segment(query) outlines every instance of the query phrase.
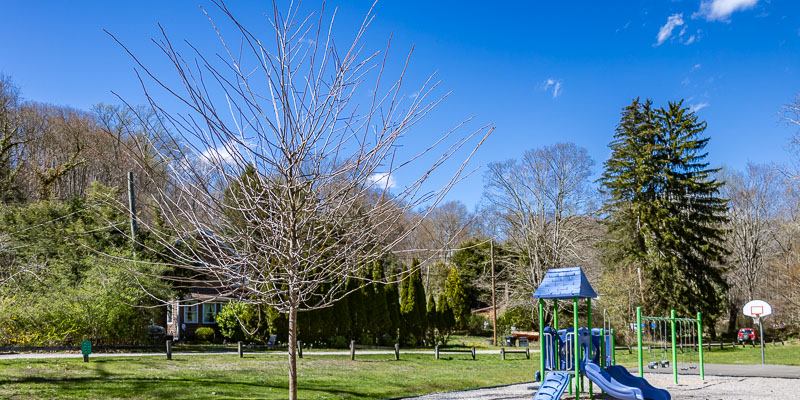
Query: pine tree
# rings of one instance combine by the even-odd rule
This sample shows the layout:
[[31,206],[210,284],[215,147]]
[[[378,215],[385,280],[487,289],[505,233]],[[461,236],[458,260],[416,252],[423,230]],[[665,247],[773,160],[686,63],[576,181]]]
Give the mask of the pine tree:
[[413,342],[419,343],[423,338],[427,326],[425,296],[418,260],[414,259],[412,262],[411,271],[408,276],[404,281],[401,288],[401,305],[400,310],[403,317],[405,330],[407,334],[413,335]]
[[[398,286],[395,282],[385,287],[386,302],[390,323],[390,327],[388,331],[394,340],[397,340],[400,333],[403,328],[402,316],[400,310],[400,300]],[[393,278],[398,273],[393,265],[389,273]]]
[[446,293],[449,306],[453,313],[455,321],[455,325],[458,327],[466,327],[470,312],[467,302],[467,297],[458,273],[455,268],[451,268],[445,282],[445,293]]
[[600,181],[609,199],[606,204],[608,230],[603,244],[606,272],[618,272],[623,268],[635,269],[637,276],[637,301],[650,313],[663,314],[674,308],[682,315],[691,315],[700,310],[709,320],[719,313],[725,285],[719,266],[724,256],[722,223],[725,219],[726,201],[718,196],[720,184],[711,177],[717,170],[709,167],[704,149],[710,139],[702,135],[707,125],[680,102],[668,104],[666,108],[653,109],[651,100],[641,102],[637,99],[624,109],[614,139],[610,145],[612,152]]
[[440,340],[441,344],[446,344],[449,336],[455,326],[455,318],[453,312],[448,303],[446,294],[442,292],[439,296],[437,306],[437,312],[439,317],[437,322],[438,322],[437,328],[440,333]]
[[370,330],[375,337],[379,339],[391,329],[392,321],[391,323],[389,312],[387,305],[387,297],[385,292],[388,288],[381,284],[373,283],[375,282],[381,282],[385,280],[382,261],[376,261],[373,265],[372,276],[373,282],[367,286],[367,303],[370,325]]
[[428,327],[428,336],[430,344],[436,342],[436,329],[439,324],[439,317],[436,303],[432,292],[428,296],[426,312],[426,315]]
[[364,292],[363,288],[357,289],[360,283],[354,279],[350,279],[347,284],[347,290],[352,292],[346,297],[350,314],[351,327],[349,337],[352,340],[359,340],[362,334],[369,323],[368,318],[367,310],[365,305]]

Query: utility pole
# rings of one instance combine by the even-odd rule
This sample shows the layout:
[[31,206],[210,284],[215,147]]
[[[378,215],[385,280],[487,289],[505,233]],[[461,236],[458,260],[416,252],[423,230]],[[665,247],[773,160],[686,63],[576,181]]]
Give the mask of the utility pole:
[[135,242],[136,238],[137,230],[137,225],[135,205],[134,189],[133,176],[133,172],[129,170],[128,175],[128,193],[130,220],[131,239]]
[[496,313],[495,278],[495,269],[494,260],[493,243],[493,239],[490,239],[490,253],[491,275],[492,297],[492,309],[493,331],[493,343],[496,347],[497,343],[497,332],[496,321],[497,317]]

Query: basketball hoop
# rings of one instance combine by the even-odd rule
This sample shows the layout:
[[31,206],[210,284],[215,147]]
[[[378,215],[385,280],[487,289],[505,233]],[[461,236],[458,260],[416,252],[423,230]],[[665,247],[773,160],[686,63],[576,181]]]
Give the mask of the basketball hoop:
[[763,326],[760,320],[761,318],[772,314],[772,308],[767,302],[760,300],[752,300],[743,307],[743,312],[745,315],[753,318],[755,324],[757,324],[759,328],[759,335],[761,343],[761,363],[765,365],[764,348]]

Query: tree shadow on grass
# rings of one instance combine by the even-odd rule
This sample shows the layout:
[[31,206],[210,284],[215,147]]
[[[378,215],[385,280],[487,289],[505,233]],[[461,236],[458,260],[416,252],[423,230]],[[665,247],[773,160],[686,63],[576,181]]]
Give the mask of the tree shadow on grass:
[[[192,378],[167,378],[119,377],[104,371],[101,377],[52,377],[32,376],[15,379],[0,379],[0,387],[12,389],[16,386],[22,386],[21,392],[43,395],[48,398],[52,397],[51,385],[55,387],[59,396],[68,397],[113,398],[179,398],[183,397],[200,398],[206,397],[253,398],[264,398],[270,390],[278,398],[284,398],[288,392],[288,382],[247,382],[218,379]],[[308,396],[310,392],[323,393],[345,398],[369,398],[368,394],[352,390],[334,388],[323,383],[301,382],[300,391]]]

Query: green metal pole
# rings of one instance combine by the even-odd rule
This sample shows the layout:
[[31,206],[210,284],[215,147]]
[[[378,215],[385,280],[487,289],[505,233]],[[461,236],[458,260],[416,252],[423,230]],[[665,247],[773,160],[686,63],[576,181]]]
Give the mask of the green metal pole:
[[544,303],[544,299],[540,298],[539,301],[539,342],[540,352],[539,356],[540,360],[539,365],[539,372],[540,382],[544,382],[545,376],[545,348],[543,332]]
[[613,327],[610,331],[610,335],[611,345],[610,347],[611,351],[611,365],[616,365],[615,358],[615,345],[614,330]]
[[637,307],[636,310],[637,334],[637,345],[638,363],[639,377],[642,378],[643,376],[643,365],[642,342],[642,326],[641,307]]
[[[558,331],[558,299],[554,299],[554,311],[553,328],[556,335]],[[554,352],[554,361],[555,369],[560,369],[560,364],[559,353],[556,339],[554,336],[553,340],[554,346],[557,349]]]
[[605,356],[607,356],[607,354],[605,354],[605,332],[604,328],[600,328],[600,340],[599,355],[600,365],[601,369],[606,369],[605,366]]
[[575,395],[575,399],[578,400],[580,399],[580,389],[578,385],[579,381],[580,373],[579,366],[580,362],[578,334],[579,323],[578,316],[578,297],[574,295],[573,302],[573,309],[574,317],[573,315],[574,331],[574,365],[576,386]]
[[704,362],[702,335],[702,325],[701,314],[699,311],[697,314],[698,340],[699,362],[700,375],[702,380],[704,380]]
[[[587,356],[591,357],[591,350],[593,342],[592,337],[592,332],[591,309],[591,298],[587,298],[587,325],[589,337],[589,345],[587,349]],[[589,398],[591,399],[593,396],[593,382],[589,379]]]
[[670,314],[671,324],[672,363],[674,382],[676,384],[678,383],[678,379],[677,370],[678,372],[677,361],[676,336],[675,317],[675,310],[673,309]]

